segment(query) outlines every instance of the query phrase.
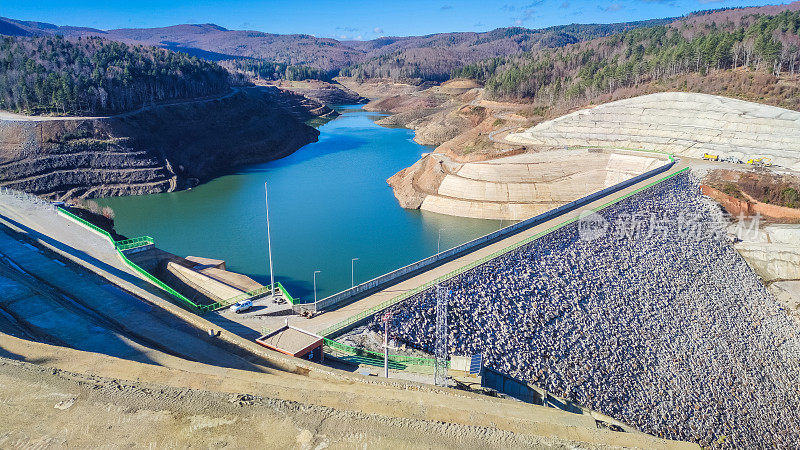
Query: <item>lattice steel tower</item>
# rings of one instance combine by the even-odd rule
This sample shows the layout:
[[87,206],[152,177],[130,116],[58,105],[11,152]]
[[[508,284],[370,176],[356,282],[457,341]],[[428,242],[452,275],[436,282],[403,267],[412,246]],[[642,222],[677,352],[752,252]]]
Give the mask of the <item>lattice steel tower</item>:
[[434,380],[436,385],[441,386],[446,386],[447,374],[448,348],[447,337],[448,339],[447,310],[447,306],[448,290],[444,287],[436,285],[436,326],[435,357],[435,367]]

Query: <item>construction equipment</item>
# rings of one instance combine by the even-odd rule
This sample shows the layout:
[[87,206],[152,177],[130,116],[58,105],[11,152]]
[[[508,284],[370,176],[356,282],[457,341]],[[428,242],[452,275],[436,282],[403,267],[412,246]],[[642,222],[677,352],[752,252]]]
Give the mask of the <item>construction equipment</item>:
[[723,162],[727,162],[732,163],[741,164],[744,162],[743,161],[737,158],[730,156],[726,156],[728,157],[723,157],[718,161]]
[[752,158],[747,161],[747,164],[751,164],[757,166],[767,167],[772,166],[771,159],[769,158],[764,157],[760,158]]
[[715,161],[719,161],[719,155],[711,155],[713,154],[704,153],[703,158],[704,160]]

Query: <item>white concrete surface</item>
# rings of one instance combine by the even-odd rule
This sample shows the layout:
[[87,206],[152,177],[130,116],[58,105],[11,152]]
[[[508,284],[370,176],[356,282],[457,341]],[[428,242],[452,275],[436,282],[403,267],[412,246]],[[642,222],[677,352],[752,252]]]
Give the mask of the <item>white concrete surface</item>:
[[558,146],[570,145],[609,146],[657,150],[700,159],[705,152],[745,160],[755,157],[770,157],[774,164],[800,171],[800,112],[739,100],[703,94],[670,92],[653,94],[613,102],[578,111],[537,125],[523,132],[506,135],[506,141],[527,145]]
[[750,237],[747,232],[741,236],[743,240],[734,246],[739,252],[765,281],[784,280],[800,280],[800,225],[769,225],[759,230]]
[[622,153],[604,152],[591,152],[585,149],[573,149],[521,154],[488,161],[465,163],[456,171],[445,176],[435,194],[427,195],[421,205],[421,209],[444,214],[488,219],[523,220],[646,172],[664,163],[664,159],[655,154],[627,152]]

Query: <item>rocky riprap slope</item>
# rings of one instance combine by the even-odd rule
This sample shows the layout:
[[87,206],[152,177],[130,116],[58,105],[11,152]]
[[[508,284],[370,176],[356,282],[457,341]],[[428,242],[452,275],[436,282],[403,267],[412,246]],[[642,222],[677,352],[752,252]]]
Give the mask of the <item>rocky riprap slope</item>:
[[506,140],[526,145],[555,146],[573,145],[610,146],[657,150],[700,159],[705,152],[746,161],[754,157],[770,157],[774,164],[800,171],[800,112],[739,100],[705,94],[673,92],[646,95],[617,101],[574,112],[550,121],[541,123],[523,132],[507,135]]
[[[448,353],[455,356],[481,353],[485,364],[654,435],[697,442],[706,448],[797,448],[800,443],[800,329],[734,249],[726,235],[719,209],[699,194],[699,185],[686,172],[608,207],[586,221],[575,222],[439,284],[447,291]],[[403,342],[432,353],[436,338],[436,290],[432,286],[390,309],[392,334]],[[375,332],[384,330],[378,314],[369,325]]]
[[104,118],[10,118],[0,119],[0,185],[52,198],[92,197],[147,194],[188,188],[245,165],[263,162],[282,157],[317,139],[319,132],[303,122],[309,119],[333,114],[331,110],[317,102],[272,88],[246,88],[217,99],[192,101],[146,108],[132,113]]

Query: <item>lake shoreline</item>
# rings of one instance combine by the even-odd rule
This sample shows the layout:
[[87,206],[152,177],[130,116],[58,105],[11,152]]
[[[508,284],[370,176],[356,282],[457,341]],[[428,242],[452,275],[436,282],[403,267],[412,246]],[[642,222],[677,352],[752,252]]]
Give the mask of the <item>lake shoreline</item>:
[[117,231],[131,236],[148,235],[154,238],[158,247],[181,256],[200,256],[226,260],[229,268],[263,283],[268,281],[264,189],[264,181],[268,182],[275,277],[297,298],[307,301],[314,300],[313,272],[317,270],[317,297],[322,298],[350,287],[351,281],[358,283],[424,258],[444,249],[463,243],[499,228],[501,222],[459,218],[401,208],[385,180],[395,172],[412,163],[431,149],[415,143],[411,130],[382,127],[374,122],[384,114],[363,111],[362,105],[337,105],[342,115],[320,126],[320,139],[283,158],[265,163],[252,165],[185,191],[151,195],[97,199],[99,205],[112,207],[116,214]]

